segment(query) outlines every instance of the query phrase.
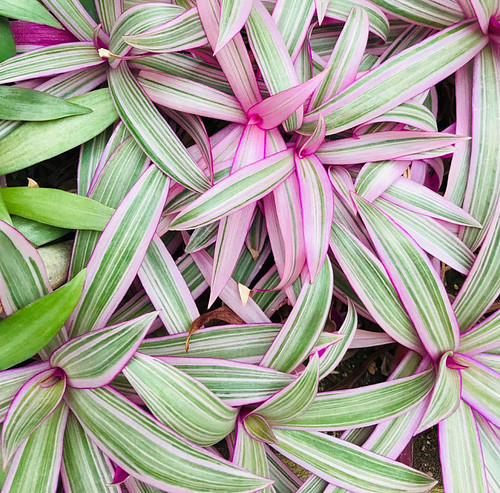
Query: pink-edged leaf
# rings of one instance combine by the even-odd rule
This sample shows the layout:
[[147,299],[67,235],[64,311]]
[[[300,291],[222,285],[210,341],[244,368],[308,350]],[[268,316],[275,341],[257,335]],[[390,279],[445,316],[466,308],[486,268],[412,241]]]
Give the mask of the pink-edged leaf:
[[126,472],[130,473],[136,478],[158,488],[178,493],[184,491],[220,493],[240,493],[257,491],[270,484],[269,480],[258,477],[191,443],[161,424],[140,408],[109,388],[82,390],[67,389],[67,402],[86,432],[102,451]]
[[500,346],[500,310],[498,310],[490,316],[478,324],[462,334],[460,339],[459,350],[461,353],[465,353],[470,356],[476,355],[480,353],[490,351]]
[[291,469],[290,464],[285,463],[285,461],[267,446],[265,446],[267,461],[269,465],[270,475],[269,477],[275,481],[274,486],[275,490],[283,491],[285,493],[294,493],[300,488],[304,481],[298,477],[296,473]]
[[307,110],[311,111],[322,105],[332,98],[339,92],[355,81],[363,55],[365,50],[369,32],[369,21],[367,12],[361,7],[354,6],[351,11],[328,61],[325,71],[328,74],[319,87],[312,96]]
[[244,0],[221,0],[219,32],[217,42],[214,48],[214,55],[228,43],[234,36],[240,32],[246,22],[252,8],[252,1]]
[[316,127],[314,131],[311,135],[302,137],[297,145],[297,153],[299,157],[307,156],[316,152],[321,145],[325,139],[326,131],[325,123],[324,119],[320,113]]
[[393,343],[394,339],[384,332],[380,333],[359,329],[354,333],[354,338],[351,344],[350,348],[360,348],[377,346],[389,344]]
[[440,422],[438,426],[440,449],[440,461],[442,469],[444,487],[450,491],[477,493],[488,491],[485,472],[477,426],[471,409],[466,402],[461,401],[457,411],[445,420]]
[[453,358],[458,364],[468,367],[461,371],[462,383],[462,399],[484,416],[496,426],[500,426],[500,397],[497,391],[500,381],[500,374],[474,359],[464,355],[457,355],[456,354]]
[[126,365],[137,350],[156,317],[158,313],[150,313],[129,321],[113,326],[95,330],[70,340],[54,352],[49,360],[53,368],[61,368],[67,377],[68,385],[74,388],[95,388],[109,384]]
[[77,42],[73,43],[66,43],[45,47],[15,56],[6,60],[0,64],[0,83],[14,82],[29,79],[36,77],[51,76],[97,65],[102,64],[103,60],[98,54],[91,42]]
[[315,4],[318,20],[319,25],[321,25],[325,16],[326,12],[329,2],[328,0],[315,0]]
[[337,133],[365,122],[412,98],[454,72],[472,58],[487,44],[488,40],[484,37],[475,21],[469,20],[452,25],[412,47],[389,59],[356,81],[328,102],[321,106],[304,118],[304,124],[301,130],[306,133],[312,132],[318,112],[322,112],[325,118],[328,134]]
[[354,196],[357,208],[369,232],[375,247],[388,273],[409,316],[413,323],[422,343],[430,355],[434,358],[439,357],[444,351],[453,350],[458,346],[459,332],[458,324],[446,291],[434,268],[425,254],[415,242],[384,213],[364,199],[358,196]]
[[488,34],[488,30],[491,17],[495,17],[498,13],[499,7],[497,0],[467,0],[467,2],[473,10],[479,24],[484,34]]
[[428,406],[418,429],[417,434],[433,426],[447,418],[456,411],[459,405],[460,401],[462,387],[461,372],[447,366],[448,359],[454,354],[450,351],[442,355],[439,364],[437,371],[437,377],[432,392]]
[[322,268],[317,277],[315,282],[311,284],[308,280],[304,282],[296,303],[285,323],[261,361],[260,365],[279,370],[290,372],[303,362],[314,346],[324,326],[330,307],[333,285],[333,272],[330,260],[326,258]]
[[66,388],[66,380],[59,370],[49,369],[36,375],[24,384],[14,398],[7,413],[1,434],[3,467],[7,465],[18,448],[25,439],[42,424],[60,403]]
[[[216,58],[244,111],[246,111],[262,99],[250,58],[244,43],[243,39],[240,34],[236,34],[223,48],[219,48]],[[217,45],[220,28],[220,4],[219,0],[198,0],[197,5],[200,18],[207,37],[213,50]]]
[[291,87],[276,93],[253,106],[248,110],[247,115],[251,123],[256,123],[262,130],[269,130],[276,127],[282,123],[294,113],[298,109],[325,78],[326,72],[323,71],[313,78],[299,85]]
[[69,32],[65,30],[25,21],[11,21],[11,28],[17,51],[19,53],[33,50],[48,46],[74,42],[78,40]]
[[22,493],[33,490],[35,484],[37,493],[53,493],[57,491],[63,448],[63,437],[68,414],[68,408],[62,401],[49,417],[30,436],[21,446],[16,453],[11,463],[2,491],[15,493]]
[[275,443],[277,442],[270,425],[267,420],[258,414],[253,413],[245,417],[243,421],[243,425],[245,432],[255,440],[255,441],[263,443]]
[[116,21],[123,11],[123,0],[113,0],[109,1],[105,0],[96,0],[95,4],[99,19],[101,21],[104,31],[108,34],[110,34],[114,25]]
[[295,163],[299,186],[302,212],[305,242],[306,259],[310,276],[310,282],[314,282],[321,269],[327,253],[329,241],[329,237],[333,216],[334,204],[333,191],[327,174],[322,164],[315,155],[300,158],[295,154]]
[[[75,336],[103,326],[116,308],[139,270],[140,265],[155,231],[162,211],[169,185],[169,179],[155,167],[149,167],[130,191],[115,212],[101,236],[88,265],[88,274],[81,301],[69,320],[68,329]],[[127,255],[122,255],[125,250]]]
[[169,228],[175,230],[193,229],[210,223],[257,201],[271,191],[291,174],[293,170],[293,150],[285,150],[244,167],[217,183],[209,190],[182,210],[174,219]]
[[[156,358],[137,353],[132,359],[124,370],[124,374],[157,419],[161,422],[181,435],[186,439],[198,445],[205,446],[213,445],[221,440],[234,429],[238,410],[227,405],[201,383],[174,367]],[[188,408],[190,413],[185,413]]]
[[252,412],[265,418],[270,425],[279,425],[304,413],[312,403],[316,395],[318,387],[319,363],[318,354],[315,354],[310,360],[306,369],[296,380],[252,411]]
[[487,482],[490,488],[490,491],[498,490],[500,486],[500,479],[497,473],[498,460],[500,448],[500,430],[476,412],[474,415],[478,428],[484,464],[486,469]]
[[318,158],[325,164],[352,164],[399,159],[408,160],[405,156],[445,147],[465,139],[457,135],[438,132],[404,131],[383,131],[370,134],[366,134],[354,137],[324,142],[317,152]]

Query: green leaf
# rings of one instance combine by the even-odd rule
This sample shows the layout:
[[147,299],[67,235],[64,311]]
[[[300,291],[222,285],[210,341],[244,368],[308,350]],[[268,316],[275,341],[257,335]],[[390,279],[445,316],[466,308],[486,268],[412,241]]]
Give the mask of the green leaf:
[[40,24],[48,25],[57,28],[61,29],[62,27],[52,15],[36,0],[3,0],[0,4],[0,15],[11,18],[23,20]]
[[245,431],[255,440],[267,443],[277,443],[277,441],[270,426],[264,418],[258,414],[253,413],[244,418],[244,423]]
[[54,292],[19,310],[0,322],[0,370],[4,370],[29,358],[46,345],[61,328],[77,304],[82,292],[86,271],[83,271],[71,281]]
[[15,45],[9,21],[5,17],[0,17],[0,63],[9,58],[13,57],[16,53]]
[[10,213],[16,215],[61,228],[76,229],[87,229],[101,231],[105,228],[114,211],[113,209],[94,200],[58,189],[26,187],[7,187],[0,190],[4,202]]
[[[99,134],[116,120],[118,116],[115,110],[107,89],[99,89],[83,95],[74,97],[67,100],[92,110],[89,114],[74,116],[52,121],[42,122],[29,122],[22,125],[0,140],[0,154],[2,158],[0,165],[0,175],[4,175],[27,167],[60,154],[83,143]],[[20,142],[24,143],[22,147],[18,146]]]

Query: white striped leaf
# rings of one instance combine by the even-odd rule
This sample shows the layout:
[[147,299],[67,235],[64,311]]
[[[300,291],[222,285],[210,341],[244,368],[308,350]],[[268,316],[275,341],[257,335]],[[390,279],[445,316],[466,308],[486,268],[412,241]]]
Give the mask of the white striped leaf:
[[16,368],[0,372],[0,421],[1,423],[4,419],[11,402],[21,387],[35,375],[49,369],[49,362],[38,362],[18,368]]
[[310,359],[306,369],[296,380],[255,409],[252,413],[258,414],[264,418],[270,425],[278,425],[288,421],[306,412],[315,398],[318,389],[319,359],[317,353]]
[[355,196],[355,202],[382,261],[421,340],[428,353],[434,358],[439,357],[443,352],[456,349],[459,337],[459,331],[458,324],[445,289],[434,268],[425,254],[411,238],[380,210],[362,198]]
[[35,491],[39,493],[54,493],[57,488],[62,456],[64,431],[68,413],[68,407],[62,402],[38,429],[34,431],[18,450],[11,463],[2,491],[12,493],[25,493],[29,491]]
[[187,253],[191,253],[208,248],[211,245],[215,243],[219,226],[219,225],[216,221],[205,226],[203,226],[194,230],[191,235],[189,241],[186,245],[184,251]]
[[2,448],[3,466],[7,465],[18,448],[51,414],[59,404],[63,397],[66,387],[66,380],[61,373],[54,369],[50,368],[36,375],[24,384],[13,399],[7,412],[2,429]]
[[122,63],[118,68],[109,71],[108,76],[111,94],[119,115],[137,142],[145,152],[161,170],[189,189],[201,192],[207,189],[209,185],[208,180],[190,156],[178,138],[148,98],[145,93],[132,74],[126,63]]
[[317,113],[322,112],[325,119],[328,134],[336,133],[366,122],[417,95],[454,72],[477,54],[488,43],[475,22],[470,20],[452,25],[412,47],[389,59],[366,74],[329,101],[304,118],[303,132],[310,133],[314,128]]
[[462,353],[466,353],[471,356],[500,347],[500,310],[497,311],[477,325],[461,335],[458,351]]
[[161,319],[169,333],[177,333],[186,331],[191,327],[191,323],[200,315],[187,284],[169,252],[159,237],[155,235],[149,246],[138,273],[145,290],[159,314]]
[[382,198],[378,198],[372,203],[376,206],[390,217],[416,241],[421,248],[462,274],[468,274],[476,257],[469,248],[451,232],[437,221],[431,218],[404,209]]
[[495,13],[498,15],[499,6],[497,0],[463,0],[458,2],[462,9],[469,14],[475,14],[478,22],[484,34],[487,34],[490,20],[490,18],[495,17]]
[[113,480],[114,470],[110,460],[101,452],[85,433],[74,415],[71,412],[68,416],[64,437],[63,460],[61,472],[61,477],[65,492],[70,493],[121,493],[122,490],[120,486],[111,484]]
[[57,28],[61,28],[60,24],[56,21],[48,11],[36,0],[4,0],[0,6],[0,15],[14,19],[19,19],[39,24],[51,26]]
[[[392,338],[401,344],[419,353],[423,352],[421,344],[414,327],[384,267],[377,257],[352,234],[335,220],[332,225],[330,246],[348,281],[357,295],[362,301],[371,316]],[[340,276],[336,274],[336,284]]]
[[495,208],[500,196],[500,143],[495,127],[500,117],[500,62],[498,58],[498,51],[491,46],[487,46],[475,57],[473,66],[471,148],[470,164],[463,205],[464,209],[472,215],[482,225],[482,229],[472,228],[465,228],[462,237],[463,241],[473,250],[480,246],[486,234],[487,229],[493,218]]
[[459,405],[460,401],[462,381],[460,372],[452,368],[448,368],[447,363],[448,358],[453,356],[453,352],[447,352],[440,358],[437,376],[431,395],[430,401],[419,427],[417,434],[433,426],[447,418],[456,411]]
[[271,191],[292,173],[294,164],[293,159],[293,150],[285,150],[272,155],[266,158],[239,169],[229,176],[216,183],[213,187],[183,209],[174,219],[170,225],[170,229],[177,230],[193,229],[210,223],[255,202]]
[[477,413],[474,414],[478,428],[481,445],[481,450],[486,471],[487,483],[490,487],[490,491],[498,491],[500,488],[500,479],[498,475],[498,463],[500,455],[500,434],[498,429]]
[[218,492],[225,493],[249,492],[260,489],[268,485],[269,481],[247,472],[186,441],[118,394],[107,388],[88,390],[67,390],[67,402],[87,433],[98,447],[126,472],[130,473],[136,478],[153,486],[175,492],[186,491],[214,493]]
[[151,100],[158,104],[174,110],[211,118],[243,124],[247,122],[248,118],[234,96],[227,94],[200,83],[150,70],[141,70],[137,79]]
[[[51,158],[77,146],[99,134],[116,120],[118,116],[114,109],[107,89],[99,89],[83,95],[70,98],[70,101],[91,109],[92,113],[74,116],[58,120],[43,122],[27,122],[0,140],[0,152],[2,159],[0,166],[0,174],[4,175],[30,166],[41,161]],[[18,143],[23,142],[21,153]]]
[[159,359],[175,367],[199,381],[228,405],[240,406],[264,401],[291,383],[295,379],[291,375],[267,368],[253,365],[223,360],[207,358],[173,357],[160,357]]
[[217,45],[213,46],[214,55],[229,42],[234,36],[240,32],[246,22],[252,7],[252,2],[244,0],[221,0],[219,32],[217,41]]
[[311,351],[324,327],[330,308],[333,286],[333,271],[330,261],[327,257],[315,282],[311,284],[308,280],[304,283],[296,303],[285,323],[259,364],[281,371],[290,372],[304,361]]
[[435,480],[428,476],[405,465],[365,450],[360,447],[325,434],[304,431],[275,429],[275,434],[278,440],[278,444],[272,446],[286,457],[312,472],[332,484],[344,487],[352,491],[371,493],[423,492],[428,491],[436,484]]
[[468,367],[461,371],[462,383],[462,399],[475,409],[496,426],[500,426],[500,397],[497,391],[500,380],[500,374],[474,359],[464,355],[457,355],[453,357],[457,363]]
[[295,493],[304,481],[298,477],[296,473],[290,468],[290,465],[286,464],[278,455],[267,446],[265,446],[266,455],[269,468],[269,477],[275,481],[273,485],[276,491],[284,493]]
[[123,40],[131,46],[144,50],[157,53],[175,51],[187,50],[205,45],[207,43],[207,39],[201,23],[197,8],[193,7],[164,24],[150,29],[141,34],[123,36]]
[[109,1],[103,0],[96,0],[95,5],[99,20],[101,21],[104,31],[108,34],[110,34],[114,24],[123,11],[123,0],[113,0]]
[[213,445],[227,436],[234,428],[238,410],[227,405],[201,383],[176,368],[150,356],[137,353],[128,364],[123,372],[138,394],[158,420],[181,435],[188,440],[198,445],[205,446]]
[[144,315],[136,319],[113,326],[95,330],[72,339],[67,342],[53,353],[50,359],[51,366],[63,369],[70,387],[77,388],[95,388],[109,384],[126,365],[138,348],[158,313]]
[[[16,56],[6,60],[0,64],[0,83],[14,82],[44,76],[51,76],[80,69],[91,67],[103,63],[103,59],[98,54],[91,42],[76,42],[74,43],[65,43],[46,47],[30,51]],[[86,106],[82,101],[81,105]]]
[[304,414],[279,425],[280,428],[331,431],[341,430],[349,428],[356,428],[373,424],[398,416],[409,410],[421,401],[430,391],[434,382],[434,373],[427,371],[412,376],[354,389],[319,393],[313,403]]
[[462,400],[457,411],[438,425],[440,460],[443,477],[443,484],[447,491],[452,491],[458,493],[478,493],[488,491],[485,472],[477,426],[471,408]]
[[75,336],[103,326],[115,310],[137,273],[144,255],[153,236],[162,210],[169,184],[168,178],[156,168],[152,166],[144,173],[119,206],[100,237],[88,266],[88,275],[81,301],[68,322],[68,329]]
[[399,123],[406,126],[416,128],[420,130],[431,132],[438,132],[436,118],[432,112],[426,107],[423,104],[406,102],[373,119],[365,125],[367,126],[382,122],[390,122]]
[[[76,38],[82,41],[92,40],[94,33],[97,29],[97,25],[94,20],[82,5],[79,0],[41,0],[45,5],[67,30],[71,32]],[[101,32],[99,35],[104,42],[108,41],[107,35]]]

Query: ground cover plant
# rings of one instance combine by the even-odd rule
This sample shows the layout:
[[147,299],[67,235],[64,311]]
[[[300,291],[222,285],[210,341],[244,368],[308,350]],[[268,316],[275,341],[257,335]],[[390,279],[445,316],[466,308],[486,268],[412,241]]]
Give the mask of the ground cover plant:
[[[437,425],[443,488],[449,493],[500,492],[500,129],[500,1],[494,0],[187,0],[1,0],[0,5],[0,439],[2,492],[130,493],[171,492],[430,492],[438,482],[405,459],[414,437]],[[383,382],[328,384],[342,362],[358,349],[381,347],[389,359]],[[43,254],[48,245],[71,250],[70,266],[58,265],[65,278],[57,284]]]

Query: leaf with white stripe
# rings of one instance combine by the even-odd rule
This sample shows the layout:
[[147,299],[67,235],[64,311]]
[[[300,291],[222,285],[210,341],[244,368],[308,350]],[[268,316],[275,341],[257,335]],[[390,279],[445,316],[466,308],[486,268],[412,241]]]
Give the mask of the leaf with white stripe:
[[50,368],[36,375],[23,385],[11,403],[2,428],[2,447],[3,467],[7,465],[22,442],[30,436],[58,406],[63,397],[66,387],[66,380],[57,369]]
[[246,22],[251,10],[253,2],[245,0],[221,0],[219,32],[217,43],[213,48],[214,54],[218,52],[222,48],[237,34],[238,34]]
[[101,21],[104,31],[108,34],[110,34],[114,24],[123,11],[123,0],[113,0],[109,1],[105,0],[96,0],[95,5],[99,20]]
[[358,196],[354,196],[357,208],[367,228],[378,253],[419,336],[428,353],[434,358],[439,357],[444,351],[455,350],[458,345],[459,333],[458,324],[445,289],[434,268],[425,254],[415,242],[384,213],[364,199]]
[[146,334],[157,316],[157,312],[144,315],[136,319],[113,326],[95,330],[72,339],[67,342],[53,353],[50,359],[51,366],[63,369],[70,387],[77,388],[95,388],[109,384],[126,365],[137,350]]
[[490,487],[490,491],[500,491],[500,478],[498,474],[498,469],[500,454],[500,434],[499,429],[495,427],[480,415],[476,412],[474,415],[478,429],[484,463],[486,471],[487,483]]
[[[152,357],[137,353],[128,364],[124,370],[124,374],[151,411],[161,422],[195,444],[203,446],[213,445],[227,436],[234,428],[238,410],[227,405],[203,385],[196,380],[174,367]],[[188,408],[190,413],[185,413]]]
[[271,191],[291,174],[294,168],[293,155],[293,150],[284,150],[240,169],[216,183],[213,187],[183,209],[174,219],[170,225],[170,229],[177,230],[193,229],[210,223],[240,209],[245,206],[255,202]]
[[209,186],[209,181],[193,160],[178,138],[148,98],[145,93],[132,74],[126,63],[122,63],[118,68],[109,71],[109,76],[110,91],[119,115],[126,125],[130,132],[144,151],[161,170],[189,189],[200,192],[206,190]]
[[315,400],[306,412],[299,416],[279,425],[280,428],[326,431],[334,431],[361,427],[381,422],[400,415],[409,410],[417,404],[431,391],[435,376],[430,370],[413,376],[354,389],[335,391],[319,393]]
[[495,17],[499,13],[498,11],[500,6],[496,0],[466,0],[466,2],[462,1],[457,2],[462,6],[464,4],[473,11],[470,13],[474,13],[481,28],[484,34],[488,34],[490,19]]
[[466,353],[471,356],[497,348],[500,346],[500,310],[497,311],[477,325],[462,334],[458,350],[462,353]]
[[344,487],[352,491],[367,493],[387,493],[420,492],[428,491],[437,483],[434,479],[420,472],[393,460],[388,459],[337,438],[324,434],[304,431],[275,429],[275,434],[278,440],[278,444],[272,446],[286,457],[332,484]]
[[261,489],[269,484],[269,480],[258,477],[184,440],[117,393],[107,388],[88,390],[78,390],[68,389],[67,402],[86,432],[102,451],[126,472],[130,473],[136,478],[153,486],[171,491],[216,492],[227,493],[250,492]]
[[123,200],[100,237],[88,266],[88,275],[81,301],[68,322],[68,329],[75,336],[103,326],[117,307],[137,273],[143,258],[156,229],[162,211],[169,185],[169,179],[155,167],[151,166],[141,177]]
[[327,135],[340,132],[366,122],[410,99],[447,77],[475,56],[488,42],[481,32],[476,22],[469,20],[454,25],[401,52],[370,71],[332,99],[305,117],[302,132],[309,133],[313,131],[318,112],[321,112],[325,118]]

